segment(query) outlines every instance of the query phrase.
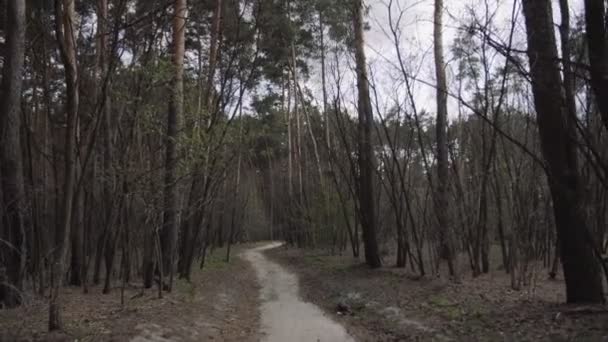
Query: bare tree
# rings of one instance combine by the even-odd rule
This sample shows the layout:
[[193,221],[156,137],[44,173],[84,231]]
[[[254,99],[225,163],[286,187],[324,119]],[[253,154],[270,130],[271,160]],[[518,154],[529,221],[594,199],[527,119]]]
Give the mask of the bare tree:
[[550,0],[524,0],[523,7],[527,31],[529,63],[531,67],[532,86],[542,149],[547,165],[547,174],[553,201],[553,207],[558,236],[566,286],[567,301],[571,303],[588,302],[603,302],[602,282],[599,264],[594,253],[595,247],[585,219],[577,160],[576,144],[573,129],[568,123],[568,108],[563,91],[563,83],[560,76],[558,55],[553,27],[552,6]]

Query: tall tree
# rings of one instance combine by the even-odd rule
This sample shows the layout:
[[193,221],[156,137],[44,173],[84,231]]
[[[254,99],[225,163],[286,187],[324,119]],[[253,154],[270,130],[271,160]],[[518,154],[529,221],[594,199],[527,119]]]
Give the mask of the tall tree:
[[323,107],[322,106],[323,113],[325,133],[325,142],[328,149],[331,148],[330,129],[330,122],[328,112],[328,96],[327,92],[326,69],[326,54],[325,31],[325,16],[324,11],[327,4],[322,1],[317,4],[319,31],[320,46],[319,44],[321,63],[321,75],[322,85]]
[[0,187],[2,191],[1,205],[3,209],[2,226],[0,230],[0,245],[2,245],[0,259],[5,262],[7,282],[0,279],[0,302],[9,307],[20,305],[23,274],[26,259],[25,238],[27,208],[24,188],[23,165],[20,133],[21,127],[21,98],[25,44],[25,34],[26,28],[25,15],[26,7],[25,0],[11,0],[6,3],[7,9],[6,42],[2,80],[2,88],[0,108]]
[[[212,93],[214,80],[216,72],[218,61],[220,43],[222,10],[223,7],[222,0],[216,0],[212,18],[212,24],[210,35],[210,44],[208,64],[208,74],[204,90],[203,103],[203,107],[210,115],[210,108],[213,95]],[[212,118],[209,118],[209,122],[211,122]]]
[[370,97],[366,58],[364,48],[363,17],[363,5],[362,0],[354,0],[353,13],[353,25],[355,36],[354,44],[355,52],[358,95],[358,115],[359,121],[358,128],[359,150],[358,163],[359,169],[358,190],[360,217],[364,243],[366,263],[373,268],[381,267],[376,231],[376,222],[373,183],[373,177],[375,168],[374,155],[372,143],[371,132],[374,124],[372,107]]
[[63,328],[59,298],[65,266],[65,260],[68,253],[75,185],[76,181],[75,172],[75,154],[77,118],[79,103],[78,78],[76,41],[77,29],[75,6],[75,0],[55,0],[55,9],[56,36],[64,69],[66,88],[66,117],[64,145],[64,165],[63,196],[61,206],[60,218],[55,234],[55,244],[53,256],[51,287],[51,298],[49,308],[49,330],[59,330]]
[[585,15],[587,44],[589,55],[591,84],[604,126],[608,129],[608,29],[606,25],[606,5],[604,0],[585,0]]
[[[109,101],[109,86],[104,86],[107,75],[109,63],[108,44],[109,29],[108,20],[108,0],[97,0],[97,15],[98,19],[97,30],[96,62],[97,92],[97,101],[102,106],[101,113],[101,118],[103,125],[103,154],[102,158],[103,162],[102,168],[103,180],[102,186],[103,190],[104,225],[102,231],[99,236],[97,247],[95,281],[98,282],[99,278],[99,265],[103,255],[108,256],[112,251],[112,241],[111,236],[113,225],[112,218],[115,210],[114,199],[115,182],[112,170],[112,164],[114,159],[112,145],[111,109]],[[106,264],[106,271],[110,270],[112,267]]]
[[165,194],[164,203],[165,207],[163,225],[161,235],[164,273],[170,276],[169,291],[171,288],[178,229],[178,222],[179,200],[177,178],[177,148],[183,113],[183,65],[185,50],[185,31],[187,11],[186,0],[175,0],[172,24],[173,34],[173,49],[172,58],[173,72],[171,84],[168,115],[167,120],[165,169]]
[[437,172],[436,209],[441,255],[447,259],[449,270],[451,276],[456,276],[455,261],[456,257],[453,244],[452,233],[452,228],[449,216],[449,195],[448,191],[449,177],[448,151],[447,128],[447,81],[445,69],[445,64],[443,52],[443,0],[435,0],[434,7],[434,29],[433,33],[434,45],[434,58],[437,87],[436,94],[437,111],[436,126],[437,152]]
[[532,86],[543,155],[546,161],[548,181],[553,201],[553,207],[566,286],[567,301],[571,303],[590,302],[603,302],[602,283],[599,265],[594,252],[595,248],[585,219],[578,167],[575,137],[568,119],[568,107],[563,90],[563,83],[560,75],[559,62],[554,31],[554,23],[552,15],[552,5],[550,0],[524,0],[523,5],[527,34],[529,64],[531,68]]

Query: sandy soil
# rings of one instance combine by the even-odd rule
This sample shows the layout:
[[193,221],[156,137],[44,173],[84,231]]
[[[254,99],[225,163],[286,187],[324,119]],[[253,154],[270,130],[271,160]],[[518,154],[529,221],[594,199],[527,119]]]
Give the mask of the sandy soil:
[[[292,248],[279,248],[264,252],[270,259],[278,262],[299,276],[302,296],[317,305],[345,326],[350,334],[359,341],[601,341],[608,341],[608,309],[603,306],[564,306],[564,286],[562,280],[550,281],[541,276],[534,288],[522,291],[511,291],[508,277],[501,270],[476,278],[465,276],[461,284],[453,284],[445,280],[432,277],[416,279],[406,272],[388,266],[380,270],[371,270],[364,266],[360,260],[347,256],[333,256],[325,251],[305,251]],[[348,306],[348,313],[337,313],[338,304]]]
[[192,282],[178,281],[171,294],[165,294],[163,299],[158,299],[156,290],[148,290],[142,296],[140,288],[131,287],[126,290],[124,307],[120,303],[120,288],[115,288],[110,295],[102,295],[99,287],[90,288],[90,293],[85,295],[80,288],[65,288],[63,292],[64,309],[64,319],[67,330],[65,334],[49,335],[46,331],[48,306],[45,299],[37,299],[22,307],[14,310],[0,310],[0,341],[125,341],[148,342],[185,341],[258,341],[260,337],[259,332],[259,288],[255,281],[255,271],[248,262],[241,258],[233,257],[231,263],[224,263],[224,250],[217,250],[208,260],[207,267],[202,271],[194,271]]
[[299,295],[299,288],[297,276],[264,256],[263,251],[279,247],[281,243],[272,243],[265,246],[250,250],[245,253],[246,259],[251,262],[256,270],[258,280],[262,286],[261,297],[262,330],[264,334],[263,341],[270,342],[283,342],[287,341],[296,342],[354,342],[343,327],[324,314],[320,308],[313,304],[302,301]]
[[124,306],[120,302],[120,289],[116,287],[110,295],[102,295],[98,287],[85,296],[79,288],[64,288],[66,334],[49,335],[46,331],[47,304],[45,299],[32,300],[26,305],[14,310],[0,310],[0,341],[124,341],[147,342],[190,341],[285,341],[289,342],[418,341],[608,341],[608,311],[605,306],[588,307],[562,305],[564,294],[563,282],[540,279],[534,288],[523,291],[511,291],[508,277],[501,270],[476,278],[465,277],[460,285],[433,277],[414,279],[407,272],[389,267],[371,271],[357,259],[346,256],[331,256],[327,252],[289,249],[268,243],[264,245],[240,247],[241,257],[234,257],[230,263],[223,262],[224,251],[218,250],[209,258],[206,269],[194,273],[192,282],[178,281],[172,293],[159,300],[153,290],[142,294],[139,286],[126,288]]

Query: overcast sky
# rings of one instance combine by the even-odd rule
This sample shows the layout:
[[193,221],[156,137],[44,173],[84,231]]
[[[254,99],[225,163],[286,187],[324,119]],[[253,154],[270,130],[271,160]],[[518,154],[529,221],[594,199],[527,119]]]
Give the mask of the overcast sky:
[[[405,98],[405,92],[401,83],[402,76],[395,67],[396,51],[390,32],[389,19],[389,0],[368,0],[367,4],[371,7],[367,20],[371,28],[366,33],[366,46],[368,62],[380,96],[380,107],[385,109],[391,106],[395,98]],[[403,16],[399,25],[401,52],[412,72],[419,72],[418,77],[434,84],[433,48],[433,0],[392,0],[391,15],[395,19],[403,11]],[[448,64],[448,81],[452,90],[455,86],[454,77],[456,65],[453,61],[450,50],[458,29],[462,25],[474,14],[480,20],[484,20],[490,13],[496,34],[506,40],[509,36],[514,0],[487,0],[488,6],[486,11],[485,0],[446,0],[444,18],[444,46],[446,60]],[[417,107],[431,112],[435,112],[435,90],[427,85],[417,82],[415,88]],[[517,48],[525,49],[525,30],[521,8],[521,0],[516,1],[518,19],[515,31]],[[570,0],[572,20],[582,13],[583,7],[582,0]],[[354,81],[352,77],[345,81],[343,87],[347,95],[355,95]],[[320,87],[313,76],[308,86],[312,88],[316,98],[320,100]],[[559,24],[558,2],[554,0],[554,13],[556,24]],[[450,100],[450,115],[454,117],[455,100]],[[343,66],[349,65],[352,69],[352,56],[350,61],[343,61]],[[354,96],[350,99],[354,102]]]

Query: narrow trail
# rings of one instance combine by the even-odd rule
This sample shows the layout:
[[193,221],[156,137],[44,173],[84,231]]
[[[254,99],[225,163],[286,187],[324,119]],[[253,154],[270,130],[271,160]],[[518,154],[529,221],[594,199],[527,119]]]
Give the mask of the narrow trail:
[[281,246],[281,243],[271,243],[264,246],[250,250],[244,253],[245,259],[251,262],[256,271],[259,282],[262,287],[261,293],[262,309],[261,307],[262,323],[261,330],[264,335],[261,341],[270,342],[354,342],[354,340],[341,325],[335,322],[324,314],[321,309],[314,304],[303,302],[299,296],[299,285],[297,276],[264,256],[263,251]]

